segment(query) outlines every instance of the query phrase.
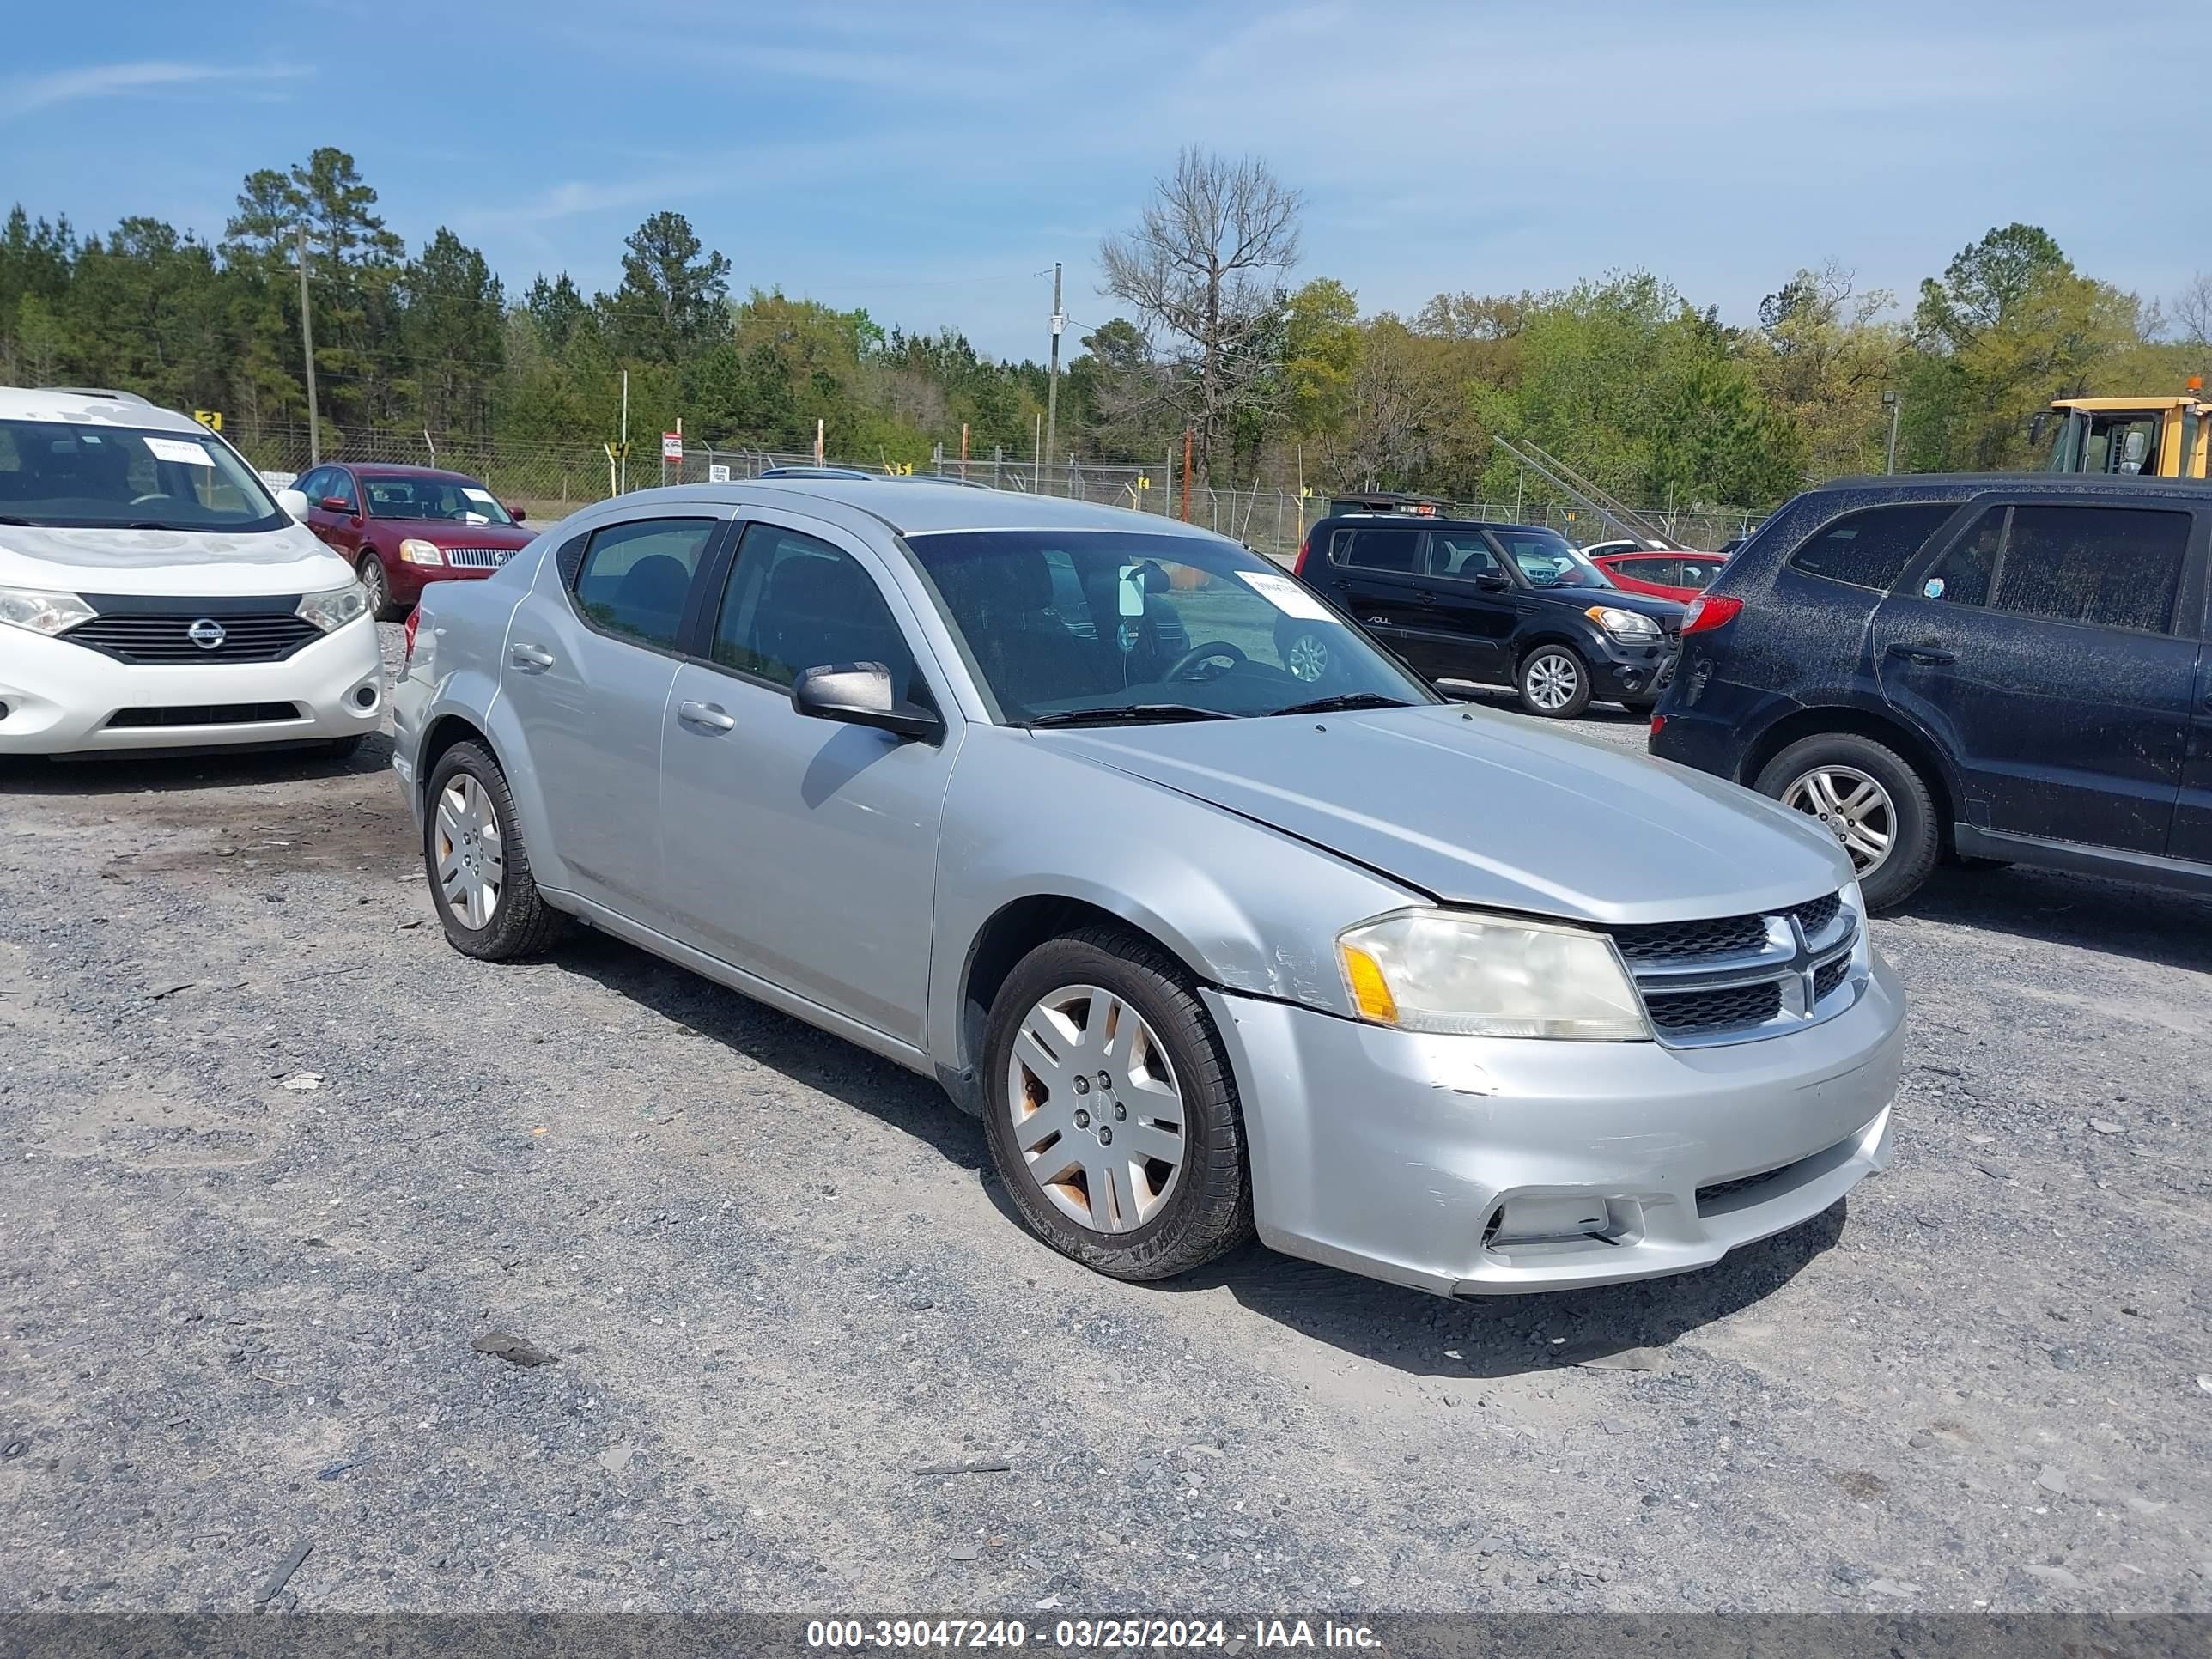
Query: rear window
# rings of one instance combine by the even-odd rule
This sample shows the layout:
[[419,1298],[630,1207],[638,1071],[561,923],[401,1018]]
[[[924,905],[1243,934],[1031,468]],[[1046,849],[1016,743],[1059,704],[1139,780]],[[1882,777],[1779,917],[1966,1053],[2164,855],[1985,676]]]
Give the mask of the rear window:
[[1876,591],[1887,591],[1932,533],[1956,511],[1956,502],[1915,502],[1871,507],[1844,515],[1822,528],[1789,557],[1788,566],[1803,573]]

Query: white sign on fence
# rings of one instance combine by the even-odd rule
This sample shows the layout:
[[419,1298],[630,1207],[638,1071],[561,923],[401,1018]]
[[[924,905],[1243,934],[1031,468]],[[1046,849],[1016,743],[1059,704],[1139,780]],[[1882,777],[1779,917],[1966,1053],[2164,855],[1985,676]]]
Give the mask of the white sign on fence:
[[714,483],[727,483],[730,480],[730,470],[727,464],[710,463],[708,466],[708,482]]
[[677,432],[665,432],[662,436],[662,454],[664,460],[681,463],[684,454],[684,444],[681,434]]

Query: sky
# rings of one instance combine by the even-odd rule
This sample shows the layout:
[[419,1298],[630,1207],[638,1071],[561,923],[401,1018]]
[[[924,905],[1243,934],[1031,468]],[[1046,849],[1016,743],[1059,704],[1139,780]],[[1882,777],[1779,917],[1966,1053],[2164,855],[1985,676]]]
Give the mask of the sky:
[[0,6],[0,200],[93,232],[143,213],[218,238],[244,174],[332,143],[353,154],[389,223],[416,248],[442,224],[483,250],[515,297],[538,271],[568,270],[587,294],[618,281],[622,240],[650,212],[673,208],[732,260],[733,288],[777,287],[915,329],[956,325],[994,356],[1043,357],[1053,262],[1065,262],[1073,337],[1117,313],[1097,288],[1100,238],[1131,225],[1182,144],[1263,158],[1304,199],[1298,279],[1332,275],[1355,289],[1364,311],[1413,311],[1436,292],[1518,292],[1642,266],[1739,323],[1798,268],[1839,258],[1861,284],[1903,296],[1989,228],[2025,219],[2049,229],[2082,270],[2158,299],[2212,264],[2212,175],[2197,142],[2197,79],[2212,46],[2212,8],[2200,0],[2138,0],[2124,7],[1972,0],[1674,0],[1130,1],[1094,5],[573,0],[208,0],[192,6],[112,0],[100,8]]

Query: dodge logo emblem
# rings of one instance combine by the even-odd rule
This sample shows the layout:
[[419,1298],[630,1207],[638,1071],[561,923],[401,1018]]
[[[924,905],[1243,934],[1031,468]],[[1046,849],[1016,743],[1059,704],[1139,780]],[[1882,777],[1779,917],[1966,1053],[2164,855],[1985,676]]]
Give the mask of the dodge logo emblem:
[[215,620],[204,617],[193,622],[186,631],[187,639],[204,651],[215,651],[223,644],[227,637],[227,630]]

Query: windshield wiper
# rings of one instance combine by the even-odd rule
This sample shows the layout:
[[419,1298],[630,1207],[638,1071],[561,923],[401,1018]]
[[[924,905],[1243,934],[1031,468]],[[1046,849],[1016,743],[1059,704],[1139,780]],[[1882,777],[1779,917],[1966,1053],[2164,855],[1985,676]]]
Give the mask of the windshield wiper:
[[1171,702],[1133,704],[1049,712],[1033,718],[1025,723],[1030,729],[1124,723],[1154,723],[1237,718],[1226,712],[1186,704]]
[[1273,711],[1274,715],[1292,715],[1364,709],[1401,708],[1415,706],[1405,700],[1372,692],[1355,692],[1325,697],[1296,704]]

